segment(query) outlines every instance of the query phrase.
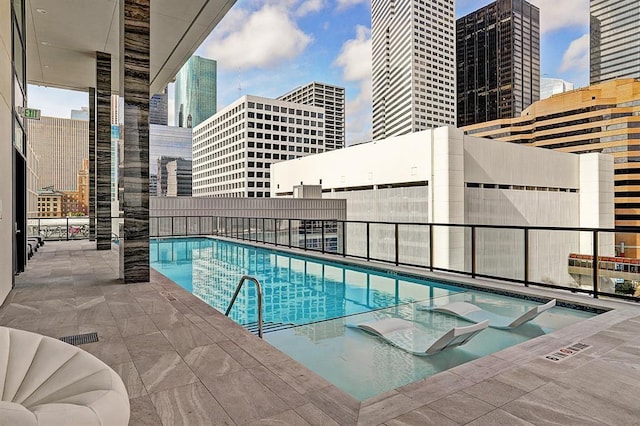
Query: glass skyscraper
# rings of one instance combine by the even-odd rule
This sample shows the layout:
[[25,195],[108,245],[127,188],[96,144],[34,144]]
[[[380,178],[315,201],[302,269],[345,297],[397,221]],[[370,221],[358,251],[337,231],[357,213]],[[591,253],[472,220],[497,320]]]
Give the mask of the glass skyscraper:
[[630,78],[640,79],[640,0],[590,0],[590,84],[597,84],[611,79]]
[[498,0],[461,18],[456,21],[457,91],[457,126],[464,126],[488,121],[500,118],[514,118],[524,109],[540,98],[540,16],[539,9],[524,0]]
[[208,59],[197,56],[192,56],[177,74],[175,84],[175,125],[179,127],[194,127],[207,119],[216,113],[217,107],[217,65],[215,60]]

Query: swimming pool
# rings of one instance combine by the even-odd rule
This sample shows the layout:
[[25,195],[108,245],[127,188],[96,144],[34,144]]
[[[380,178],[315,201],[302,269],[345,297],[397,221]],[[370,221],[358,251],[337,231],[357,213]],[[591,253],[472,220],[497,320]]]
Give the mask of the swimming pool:
[[[502,315],[517,316],[538,303],[454,286],[325,261],[286,254],[281,252],[206,238],[152,240],[150,249],[152,267],[220,311],[224,312],[242,275],[252,275],[259,279],[263,288],[263,317],[267,341],[356,398],[361,400],[415,381],[590,317],[592,313],[556,307],[535,320],[512,331],[487,329],[464,346],[425,358],[411,355],[367,334],[345,327],[346,323],[354,323],[393,316],[414,321],[435,334],[442,334],[454,326],[468,323],[450,316],[416,309],[418,304],[442,304],[458,301],[468,301]],[[230,315],[233,320],[244,325],[257,321],[256,288],[248,282],[241,291]]]

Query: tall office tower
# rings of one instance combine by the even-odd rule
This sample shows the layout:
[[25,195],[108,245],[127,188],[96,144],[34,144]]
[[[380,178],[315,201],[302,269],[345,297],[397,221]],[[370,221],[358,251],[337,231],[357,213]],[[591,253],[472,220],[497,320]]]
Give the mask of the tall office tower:
[[155,94],[150,98],[149,111],[149,120],[150,124],[161,125],[168,125],[168,90],[165,86],[164,92],[159,94]]
[[345,146],[345,89],[341,87],[319,82],[312,82],[304,86],[299,87],[276,99],[308,105],[311,105],[324,108],[325,112],[325,151],[342,148]]
[[372,41],[373,139],[375,140],[441,126],[456,124],[456,89],[454,0],[372,0]]
[[522,110],[540,98],[540,16],[539,9],[524,0],[498,0],[461,18],[456,21],[457,99],[457,126],[464,126],[502,118],[512,118],[518,116]]
[[553,95],[570,91],[574,89],[574,84],[558,78],[546,78],[542,77],[540,81],[540,100],[545,99]]
[[633,78],[640,79],[640,0],[590,0],[590,83],[595,84],[613,79],[626,78]]
[[176,116],[175,123],[178,125],[181,121],[179,118],[180,111],[183,111],[182,127],[195,127],[216,113],[217,107],[217,68],[215,60],[208,59],[197,56],[192,56],[177,74],[175,84],[175,106]]
[[167,176],[166,186],[167,186],[166,196],[170,197],[183,196],[192,196],[192,160],[177,159],[166,164]]
[[39,188],[51,187],[59,191],[77,191],[77,171],[82,168],[83,160],[89,156],[89,149],[88,142],[89,134],[88,121],[43,116],[40,120],[25,120],[30,142],[39,161],[37,173],[39,178]]
[[245,95],[193,129],[193,196],[212,197],[270,197],[270,165],[278,161],[296,158],[325,151],[324,129],[325,123],[324,108],[284,101]]

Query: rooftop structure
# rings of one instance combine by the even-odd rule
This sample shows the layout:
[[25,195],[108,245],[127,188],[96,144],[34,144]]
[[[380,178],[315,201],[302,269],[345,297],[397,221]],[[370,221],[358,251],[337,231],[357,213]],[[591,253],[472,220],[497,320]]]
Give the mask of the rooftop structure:
[[[613,161],[609,156],[596,154],[576,155],[526,147],[463,135],[463,130],[447,127],[435,129],[353,146],[343,149],[275,164],[272,168],[271,189],[273,197],[282,196],[291,197],[297,185],[322,184],[323,198],[343,198],[347,200],[347,220],[411,223],[442,223],[528,226],[613,227]],[[530,274],[564,284],[574,281],[567,272],[567,250],[591,245],[590,237],[582,240],[577,234],[569,246],[566,240],[540,240],[539,266],[530,265]],[[500,269],[504,276],[520,276],[522,263],[503,261],[511,255],[501,252],[507,241],[500,243],[488,234],[482,239],[483,255],[476,261],[486,270]],[[458,270],[468,270],[470,259],[463,256],[465,243],[458,230],[450,230],[437,237],[451,240],[449,250],[434,251],[434,256],[447,267]],[[414,256],[416,265],[424,255],[424,241],[428,241],[429,235],[414,231],[414,240],[406,236],[406,245],[400,248],[405,256]],[[372,229],[370,237],[372,258],[382,258],[387,249],[384,229]],[[346,234],[350,248],[365,241],[362,228]],[[601,241],[601,253],[613,254],[613,236],[608,242]],[[520,248],[513,246],[513,253],[521,253]],[[501,262],[492,257],[500,256]]]
[[540,98],[540,13],[537,7],[524,0],[497,0],[455,21],[456,23],[457,101],[457,127],[502,118],[510,118],[518,116],[521,111]]
[[373,139],[377,140],[445,125],[456,125],[456,77],[454,0],[435,1],[417,0],[373,0],[371,5],[373,126]]
[[199,197],[270,197],[270,166],[279,161],[296,158],[325,151],[325,115],[324,108],[279,100],[246,95],[226,107],[194,129],[193,134],[193,195]]
[[168,125],[168,90],[166,87],[162,93],[155,94],[151,97],[150,102],[149,120],[151,125]]
[[548,98],[556,94],[563,93],[569,91],[574,90],[574,84],[558,78],[549,78],[543,77],[540,81],[540,100]]
[[[640,144],[640,136],[636,130],[640,123],[640,80],[632,79],[622,79],[607,82],[559,94],[552,97],[535,103],[523,111],[520,117],[493,121],[470,126],[463,128],[467,134],[481,137],[574,153],[599,152],[613,156],[615,165],[615,226],[640,226],[640,218],[636,210],[640,204],[637,187],[640,182],[640,164],[636,160],[635,150]],[[629,247],[640,247],[640,242],[618,234],[618,244],[622,242]],[[635,250],[627,255],[635,256]]]

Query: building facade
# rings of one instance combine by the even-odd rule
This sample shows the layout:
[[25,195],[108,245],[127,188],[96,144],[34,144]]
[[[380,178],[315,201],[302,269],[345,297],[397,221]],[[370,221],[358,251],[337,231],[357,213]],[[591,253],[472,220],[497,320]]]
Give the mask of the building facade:
[[192,194],[192,160],[176,159],[166,164],[167,176],[166,182],[167,186],[166,192],[166,196],[171,197],[182,196],[186,196],[190,197]]
[[595,84],[614,79],[631,78],[640,78],[640,5],[638,0],[590,0],[590,83]]
[[543,77],[540,81],[540,100],[548,98],[553,95],[570,91],[574,89],[574,84],[558,78],[547,78]]
[[153,125],[168,125],[168,90],[166,87],[163,92],[164,93],[155,94],[150,98],[149,111],[149,123]]
[[[410,223],[438,223],[524,226],[611,227],[613,223],[613,162],[611,157],[597,153],[577,155],[503,143],[464,135],[461,129],[444,127],[354,146],[272,165],[272,197],[292,197],[297,186],[321,182],[323,199],[347,199],[347,220]],[[395,231],[402,242],[398,249],[401,262],[426,266],[431,255],[436,268],[470,271],[470,231],[457,227],[434,227],[432,237],[427,227],[401,225],[394,231],[393,226],[378,224],[365,228],[364,223],[348,223],[344,234],[348,253],[393,261]],[[531,248],[535,252],[528,270],[531,280],[574,286],[578,285],[568,271],[568,253],[589,253],[592,248],[592,235],[576,233],[540,233]],[[525,270],[521,255],[524,251],[522,232],[488,229],[478,230],[475,244],[483,249],[476,252],[476,268],[483,273],[522,279]],[[601,234],[599,249],[602,255],[613,255],[613,238]],[[427,243],[431,237],[434,245],[430,255]]]
[[185,127],[192,128],[197,126],[204,121],[215,114],[217,110],[217,65],[215,60],[208,59],[197,56],[192,56],[181,69],[176,76],[175,85],[175,125],[179,127]]
[[[158,183],[160,179],[158,175],[158,160],[162,157],[178,159],[192,160],[192,136],[193,132],[191,128],[182,128],[174,126],[164,126],[151,124],[149,138],[150,151],[149,156],[150,192],[153,196],[158,195]],[[165,187],[162,195],[166,195],[166,176],[164,182]]]
[[89,158],[89,147],[87,142],[89,137],[88,121],[44,116],[39,120],[30,120],[26,121],[29,142],[39,159],[38,172],[40,188],[52,187],[60,191],[75,191],[77,183],[77,171],[81,169],[85,158]]
[[193,136],[193,197],[270,197],[270,168],[273,163],[284,160],[296,158],[325,151],[324,131],[324,108],[247,95],[234,102],[194,129]]
[[456,73],[454,0],[433,1],[427,0],[372,0],[372,85],[373,107],[373,139],[377,140],[445,125],[456,125]]
[[[640,158],[636,154],[640,147],[640,79],[621,79],[595,85],[560,94],[535,103],[523,111],[520,117],[493,121],[465,127],[465,132],[471,135],[574,153],[600,152],[614,156],[615,190],[615,223],[616,227],[633,226],[640,226]],[[640,242],[628,235],[617,234],[617,244],[623,243],[627,248],[626,255],[634,257],[639,253],[634,247],[640,246]]]
[[48,188],[43,190],[38,191],[38,217],[64,217],[63,212],[63,203],[64,193]]
[[325,150],[331,150],[345,147],[345,89],[341,87],[319,82],[312,82],[304,86],[299,87],[276,99],[324,108],[325,114]]
[[539,9],[524,0],[498,0],[461,18],[456,21],[457,109],[457,123],[458,127],[501,118],[512,118],[518,116],[521,111],[540,98],[540,16]]

